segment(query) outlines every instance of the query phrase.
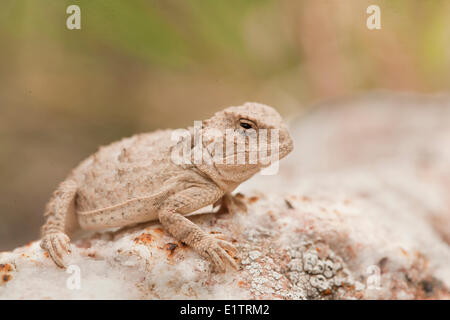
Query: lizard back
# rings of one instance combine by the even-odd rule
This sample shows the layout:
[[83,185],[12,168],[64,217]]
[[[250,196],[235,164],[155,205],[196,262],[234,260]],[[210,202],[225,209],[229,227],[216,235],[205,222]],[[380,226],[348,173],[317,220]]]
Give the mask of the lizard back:
[[94,154],[89,157],[73,170],[71,177],[79,187],[76,200],[76,209],[80,212],[96,210],[126,203],[133,199],[149,197],[160,192],[166,182],[178,172],[183,173],[183,168],[173,163],[170,159],[172,146],[177,143],[171,139],[172,130],[165,130],[135,135],[102,147]]

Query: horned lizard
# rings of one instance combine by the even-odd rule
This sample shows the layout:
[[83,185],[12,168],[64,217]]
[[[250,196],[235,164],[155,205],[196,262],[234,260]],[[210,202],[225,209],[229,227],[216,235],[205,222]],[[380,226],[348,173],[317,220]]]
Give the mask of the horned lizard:
[[[121,227],[159,219],[164,228],[174,237],[188,245],[203,257],[209,260],[218,271],[225,271],[227,262],[237,269],[237,264],[227,251],[236,252],[235,247],[223,238],[205,232],[184,216],[206,206],[219,203],[227,207],[234,201],[231,193],[237,186],[271,164],[259,157],[252,163],[251,137],[260,138],[262,131],[277,132],[278,141],[266,139],[270,153],[277,152],[280,160],[293,150],[293,143],[286,127],[277,111],[270,107],[259,103],[246,103],[241,106],[230,107],[214,114],[210,119],[202,121],[199,135],[201,143],[197,143],[193,126],[186,130],[195,136],[188,135],[180,139],[174,139],[174,130],[165,130],[135,135],[103,147],[78,165],[59,186],[48,203],[45,212],[46,222],[42,228],[41,247],[46,250],[58,267],[65,267],[65,254],[70,253],[70,235],[76,229],[97,230]],[[178,148],[184,144],[190,152],[190,161],[179,163],[173,157],[184,150]],[[192,150],[202,150],[201,161],[195,161]],[[244,148],[240,148],[237,142],[239,137],[244,137]],[[214,129],[215,134],[209,134],[207,129]],[[240,157],[246,161],[235,161]]]

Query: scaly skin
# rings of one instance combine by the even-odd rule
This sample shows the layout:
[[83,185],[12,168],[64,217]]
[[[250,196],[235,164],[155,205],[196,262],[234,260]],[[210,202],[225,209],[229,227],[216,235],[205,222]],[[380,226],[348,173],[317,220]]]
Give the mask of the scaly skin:
[[[279,160],[292,151],[294,145],[280,116],[273,108],[257,103],[247,103],[242,106],[226,108],[202,123],[201,134],[204,159],[212,159],[212,162],[204,161],[199,163],[191,156],[191,163],[176,164],[171,156],[183,143],[193,152],[195,140],[188,137],[178,141],[172,139],[173,130],[158,131],[133,136],[100,148],[97,152],[79,164],[60,185],[47,205],[45,214],[46,222],[42,229],[41,247],[46,250],[58,266],[65,267],[64,255],[71,251],[69,235],[76,229],[99,230],[130,225],[158,219],[165,229],[178,240],[187,244],[203,257],[209,260],[218,271],[225,271],[226,262],[237,269],[237,264],[226,250],[236,252],[235,247],[225,240],[206,233],[184,216],[211,204],[221,204],[222,209],[235,210],[243,205],[231,197],[231,193],[236,187],[270,164],[259,160],[255,163],[250,163],[249,138],[253,134],[259,135],[259,129],[279,129]],[[245,148],[227,148],[223,155],[216,150],[223,150],[222,146],[236,145],[235,138],[225,134],[226,129],[244,139]],[[221,139],[215,139],[207,130],[213,129],[222,134]],[[227,162],[231,159],[237,160],[238,156],[244,157],[245,163]],[[275,148],[269,141],[268,148]],[[190,133],[194,133],[193,128],[188,128]]]

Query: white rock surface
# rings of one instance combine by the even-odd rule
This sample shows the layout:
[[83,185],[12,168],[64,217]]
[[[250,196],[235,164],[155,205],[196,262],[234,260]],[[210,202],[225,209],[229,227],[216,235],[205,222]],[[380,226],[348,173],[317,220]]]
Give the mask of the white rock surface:
[[[248,207],[248,213],[195,215],[192,219],[208,232],[221,232],[239,248],[240,271],[229,270],[224,275],[212,272],[208,263],[182,244],[175,241],[155,223],[120,231],[89,236],[75,242],[70,260],[72,274],[56,267],[40,248],[38,240],[11,252],[0,253],[0,299],[315,299],[395,299],[450,298],[450,98],[406,95],[373,94],[323,107],[293,123],[295,150],[281,165],[279,174],[274,176],[258,176],[239,188]],[[78,273],[80,288],[76,287]]]

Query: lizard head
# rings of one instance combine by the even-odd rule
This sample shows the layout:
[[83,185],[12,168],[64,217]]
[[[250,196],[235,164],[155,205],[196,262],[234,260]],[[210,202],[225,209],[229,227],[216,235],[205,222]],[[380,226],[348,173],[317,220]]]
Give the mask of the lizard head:
[[229,107],[214,114],[214,116],[202,123],[203,143],[213,160],[213,168],[218,176],[222,177],[223,181],[228,181],[230,185],[234,186],[246,180],[262,169],[283,158],[293,150],[293,142],[287,128],[278,112],[271,107],[258,103],[248,102],[241,106]]

